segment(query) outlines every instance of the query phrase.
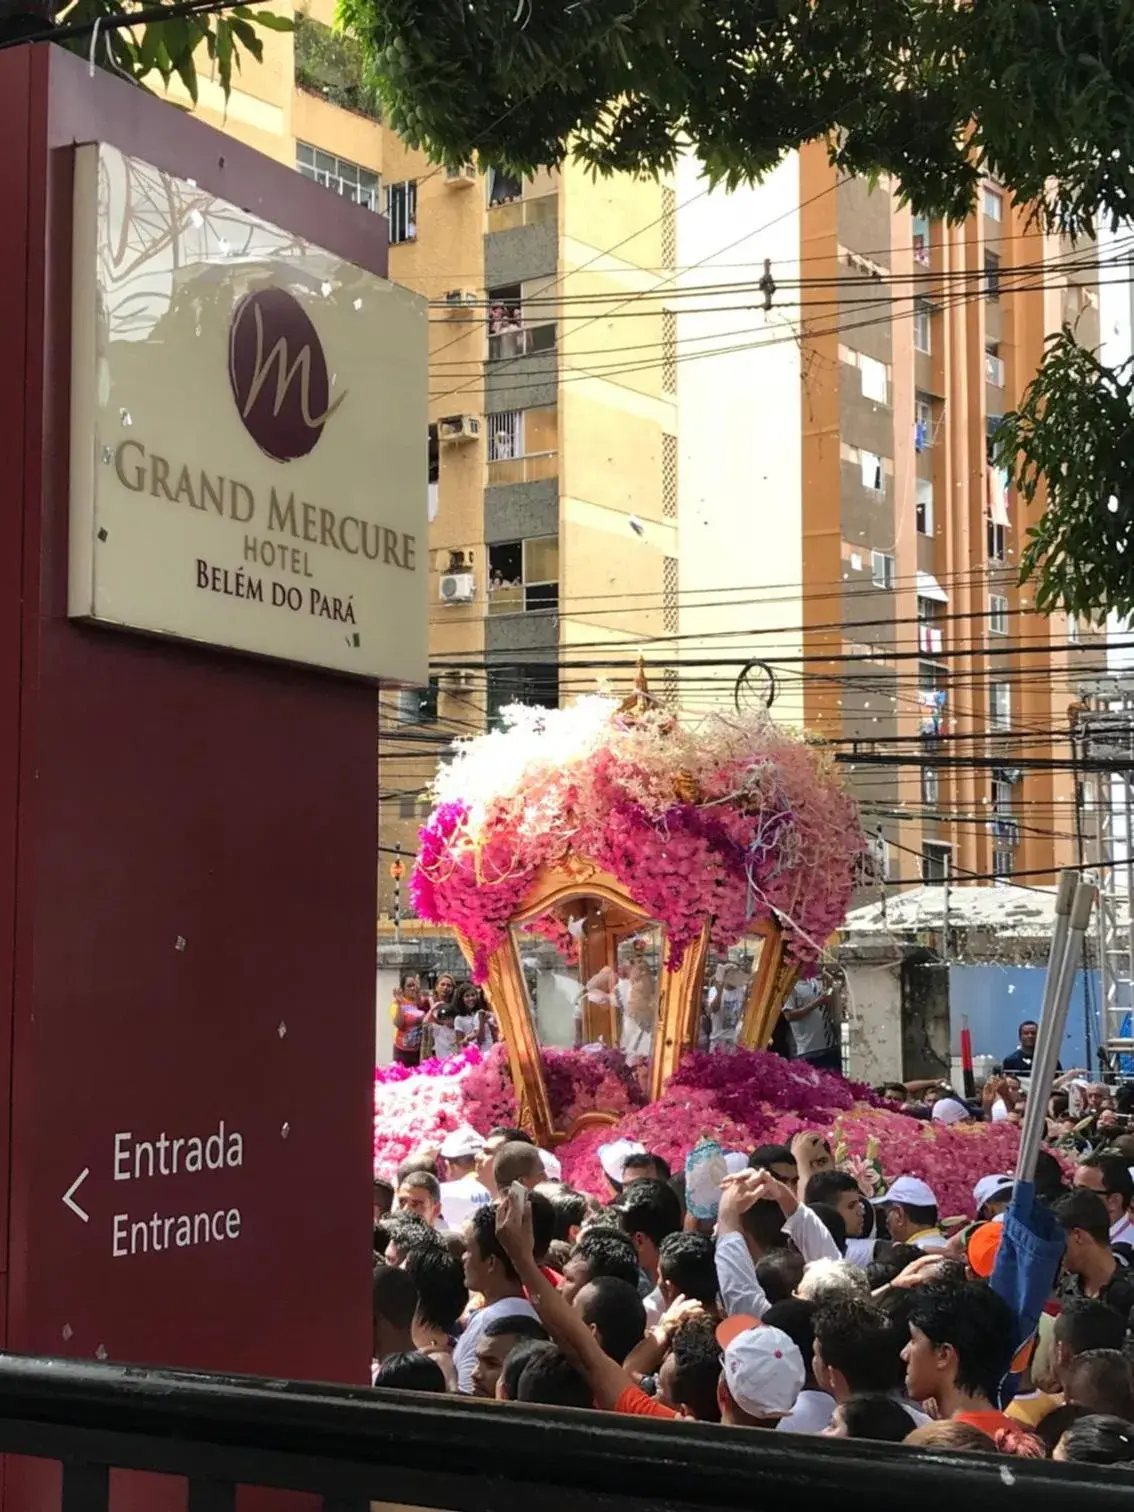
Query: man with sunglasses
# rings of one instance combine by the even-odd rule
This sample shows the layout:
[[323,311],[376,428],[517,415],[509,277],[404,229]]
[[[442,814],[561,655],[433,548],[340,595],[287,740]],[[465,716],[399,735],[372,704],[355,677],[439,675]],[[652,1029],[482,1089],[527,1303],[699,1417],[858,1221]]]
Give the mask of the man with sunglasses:
[[1108,1212],[1110,1245],[1117,1245],[1134,1246],[1134,1222],[1131,1218],[1130,1210],[1134,1197],[1134,1182],[1126,1159],[1117,1152],[1104,1152],[1083,1156],[1076,1169],[1073,1180],[1075,1187],[1096,1192],[1102,1197]]

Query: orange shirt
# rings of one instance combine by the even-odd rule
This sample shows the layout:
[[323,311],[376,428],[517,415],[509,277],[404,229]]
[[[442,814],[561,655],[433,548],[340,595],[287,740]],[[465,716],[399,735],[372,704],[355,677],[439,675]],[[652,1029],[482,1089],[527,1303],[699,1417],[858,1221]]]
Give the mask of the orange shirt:
[[680,1416],[676,1411],[643,1392],[639,1387],[629,1386],[623,1391],[614,1404],[614,1412],[622,1414],[652,1416],[660,1418],[672,1419]]
[[976,1427],[991,1438],[1004,1429],[1019,1434],[1021,1425],[998,1410],[990,1410],[956,1414],[954,1420],[966,1423]]

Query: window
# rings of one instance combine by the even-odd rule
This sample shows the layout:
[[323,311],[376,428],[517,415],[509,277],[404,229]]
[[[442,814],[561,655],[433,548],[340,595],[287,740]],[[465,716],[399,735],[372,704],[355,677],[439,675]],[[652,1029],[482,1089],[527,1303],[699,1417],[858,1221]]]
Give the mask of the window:
[[930,767],[922,767],[921,772],[921,795],[923,805],[932,808],[938,808],[940,801],[940,777],[937,769]]
[[867,451],[860,451],[861,478],[863,487],[875,491],[882,491],[884,487],[882,458],[877,455]]
[[487,176],[488,206],[507,203],[521,198],[523,191],[522,181],[507,172],[494,168],[489,168]]
[[982,189],[982,206],[984,215],[993,221],[1001,222],[1003,217],[1003,197],[999,192],[986,185]]
[[989,631],[993,634],[1004,635],[1008,634],[1008,600],[1005,596],[996,594],[989,594]]
[[387,186],[386,210],[390,244],[399,244],[416,239],[417,181],[403,181]]
[[918,685],[921,690],[931,690],[944,687],[946,679],[946,670],[940,663],[925,661],[918,661]]
[[1014,783],[1007,769],[995,768],[991,772],[990,787],[990,796],[993,813],[998,816],[1010,815],[1012,811],[1012,796]]
[[1000,297],[1000,259],[997,254],[986,250],[984,259],[985,275],[985,286],[986,298],[990,301],[997,302]]
[[987,538],[988,558],[990,562],[1004,562],[1006,555],[1006,528],[1001,524],[997,524],[989,517],[986,522],[987,526]]
[[884,404],[888,403],[888,382],[886,364],[860,353],[858,360],[861,378],[861,390],[864,397],[878,403]]
[[428,479],[428,519],[431,524],[437,517],[439,506],[439,446],[437,426],[431,423],[428,427],[427,453]]
[[488,320],[488,355],[490,360],[519,356],[522,352],[523,326],[522,285],[516,284],[501,286],[487,290]]
[[893,587],[895,575],[895,557],[891,554],[872,550],[871,555],[873,582],[876,586],[889,589]]
[[876,880],[883,882],[889,881],[891,876],[891,849],[889,841],[880,833],[871,836],[868,842],[869,851],[874,864],[874,875]]
[[488,462],[513,460],[524,455],[524,411],[508,411],[488,415]]
[[916,350],[928,355],[931,351],[931,326],[932,308],[928,300],[916,299],[913,314],[913,343]]
[[490,486],[533,482],[555,477],[558,470],[557,447],[558,419],[556,406],[490,413],[486,418],[487,432],[487,481]]
[[374,212],[379,211],[380,178],[378,174],[350,161],[325,152],[307,143],[296,142],[296,166],[301,175],[321,184],[348,200]]
[[929,266],[930,260],[929,222],[927,217],[915,213],[912,217],[913,260],[921,266]]
[[492,544],[488,548],[488,614],[493,615],[553,611],[558,608],[558,536],[549,536]]
[[525,324],[521,284],[519,283],[488,289],[488,356],[491,361],[515,358],[531,352],[555,350],[556,342],[556,325],[554,321],[535,325]]
[[985,352],[985,375],[986,381],[994,386],[1003,388],[1005,384],[1005,364],[999,353],[999,344],[995,342],[987,342]]
[[944,608],[939,601],[920,595],[917,596],[918,640],[919,650],[930,655],[940,655],[943,648],[943,631],[938,627]]
[[990,683],[990,728],[995,729],[1008,729],[1011,725],[1011,686],[1008,682],[999,681]]
[[1081,631],[1078,617],[1070,614],[1067,618],[1067,639],[1070,644],[1078,644],[1080,640]]
[[1002,885],[1011,877],[1014,864],[1013,851],[1004,849],[994,849],[993,854],[993,874],[998,885]]
[[933,491],[932,480],[920,478],[916,480],[916,528],[919,533],[931,537],[934,532]]
[[915,450],[919,453],[933,446],[936,440],[934,418],[934,407],[932,398],[919,392],[915,399]]
[[921,870],[923,883],[934,885],[943,885],[949,876],[951,861],[951,845],[944,843],[925,841],[922,845]]
[[520,703],[535,707],[556,708],[559,703],[558,668],[556,663],[532,663],[491,667],[487,668],[487,711],[489,728],[498,728],[501,723],[501,711],[510,704]]
[[434,724],[438,721],[439,677],[430,677],[427,688],[404,688],[397,691],[397,721],[398,725],[413,724]]

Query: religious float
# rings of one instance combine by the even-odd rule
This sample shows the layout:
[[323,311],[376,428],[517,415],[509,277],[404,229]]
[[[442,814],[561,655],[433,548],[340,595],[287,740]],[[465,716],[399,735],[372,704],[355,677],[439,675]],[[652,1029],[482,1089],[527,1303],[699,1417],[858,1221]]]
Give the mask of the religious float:
[[972,1134],[941,1131],[887,1109],[864,1088],[765,1052],[793,984],[815,972],[847,909],[868,854],[861,821],[827,750],[774,723],[764,711],[711,716],[686,726],[652,697],[640,668],[635,690],[625,701],[589,696],[564,709],[510,708],[502,729],[463,742],[435,782],[436,805],[422,832],[410,888],[419,917],[454,929],[474,980],[484,985],[503,1042],[485,1057],[475,1051],[416,1069],[380,1068],[376,1077],[375,1166],[380,1172],[464,1122],[481,1129],[519,1119],[583,1189],[603,1190],[596,1149],[614,1137],[631,1137],[678,1161],[705,1134],[735,1150],[816,1126],[833,1128],[846,1158],[867,1157],[888,1176],[879,1148],[902,1153],[904,1172],[915,1174],[940,1133],[973,1156],[956,1165],[958,1198],[970,1164],[979,1176],[1006,1163],[1016,1130],[1003,1129],[995,1152]]

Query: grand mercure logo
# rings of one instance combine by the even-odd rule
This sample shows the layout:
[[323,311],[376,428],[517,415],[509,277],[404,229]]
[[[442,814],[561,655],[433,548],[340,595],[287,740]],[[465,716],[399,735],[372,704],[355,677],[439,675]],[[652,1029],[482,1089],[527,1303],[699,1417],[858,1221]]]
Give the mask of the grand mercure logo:
[[229,376],[233,395],[244,426],[259,448],[275,461],[289,462],[309,454],[318,442],[326,422],[346,397],[345,391],[331,401],[327,363],[315,326],[299,302],[283,288],[266,288],[244,295],[233,309],[229,340]]

